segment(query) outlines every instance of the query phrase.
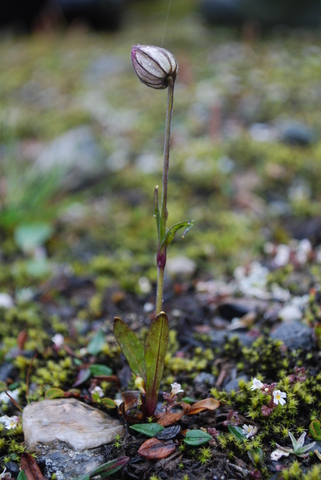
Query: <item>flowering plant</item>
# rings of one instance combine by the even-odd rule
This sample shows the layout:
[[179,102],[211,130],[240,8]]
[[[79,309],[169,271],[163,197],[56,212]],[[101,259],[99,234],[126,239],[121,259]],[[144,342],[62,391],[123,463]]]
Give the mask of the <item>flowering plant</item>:
[[266,395],[271,395],[271,399],[269,400],[268,405],[263,405],[261,410],[263,415],[266,416],[270,415],[277,406],[279,404],[282,406],[286,404],[286,400],[285,399],[287,395],[286,392],[283,392],[276,388],[276,383],[269,384],[265,384],[256,378],[254,378],[252,382],[251,391],[258,389],[262,391]]
[[144,345],[133,331],[119,318],[114,319],[114,334],[119,345],[129,364],[132,371],[136,376],[136,385],[141,393],[142,410],[145,417],[151,417],[155,412],[160,384],[163,372],[168,343],[169,327],[167,316],[162,310],[164,278],[167,250],[178,230],[184,229],[183,237],[194,224],[189,221],[183,221],[167,229],[167,195],[169,164],[171,123],[173,107],[174,87],[178,67],[175,57],[168,51],[159,47],[143,45],[137,45],[132,47],[131,56],[134,69],[141,82],[154,89],[164,89],[168,88],[164,151],[163,174],[162,181],[161,202],[159,204],[158,185],[154,191],[154,216],[156,220],[158,239],[156,260],[157,268],[156,317],[153,321],[147,334]]

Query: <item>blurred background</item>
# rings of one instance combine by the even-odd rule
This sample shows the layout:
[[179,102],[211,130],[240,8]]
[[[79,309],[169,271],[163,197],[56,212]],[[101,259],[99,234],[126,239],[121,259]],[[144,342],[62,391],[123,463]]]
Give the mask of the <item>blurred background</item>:
[[133,292],[143,293],[151,289],[156,277],[154,262],[156,235],[153,213],[153,190],[161,181],[166,92],[149,89],[139,82],[132,68],[130,57],[131,46],[135,43],[161,45],[176,55],[179,65],[175,96],[169,190],[169,224],[192,218],[196,225],[184,241],[178,237],[170,250],[168,273],[173,278],[206,278],[219,275],[231,275],[236,267],[266,255],[267,245],[296,244],[307,238],[317,254],[320,242],[321,143],[320,138],[321,70],[320,1],[226,0],[154,0],[71,0],[33,1],[1,0],[0,5],[0,261],[0,290],[11,292],[35,285],[62,272],[94,275],[99,289],[115,285]]

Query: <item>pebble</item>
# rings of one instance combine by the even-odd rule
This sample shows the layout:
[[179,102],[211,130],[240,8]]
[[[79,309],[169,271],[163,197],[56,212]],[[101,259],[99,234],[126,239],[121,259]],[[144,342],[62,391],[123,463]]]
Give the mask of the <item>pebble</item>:
[[303,315],[301,309],[294,305],[287,305],[280,309],[278,316],[282,321],[287,323],[295,321],[302,320],[301,319]]
[[192,277],[196,271],[196,263],[192,260],[187,257],[183,256],[178,256],[173,258],[169,258],[166,265],[167,273],[170,277],[174,278],[179,277],[186,280],[192,278]]
[[271,334],[271,338],[276,340],[280,340],[290,349],[300,349],[305,351],[309,351],[313,346],[313,330],[309,327],[300,322],[296,321],[294,322],[290,322],[284,323],[273,331]]
[[47,445],[58,441],[66,444],[71,449],[78,452],[94,448],[113,441],[117,435],[123,435],[124,431],[123,427],[118,420],[113,419],[108,415],[101,411],[93,408],[75,399],[56,399],[54,400],[46,400],[39,402],[29,404],[24,408],[22,419],[25,438],[25,444],[28,450],[35,452],[39,451],[41,445]]

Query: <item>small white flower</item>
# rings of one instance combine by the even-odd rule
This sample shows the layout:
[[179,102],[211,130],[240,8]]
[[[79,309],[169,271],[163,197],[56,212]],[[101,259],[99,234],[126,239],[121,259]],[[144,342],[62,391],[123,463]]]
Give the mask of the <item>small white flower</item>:
[[64,343],[64,338],[62,334],[58,333],[56,333],[51,339],[54,344],[56,348],[61,348]]
[[289,453],[286,452],[281,450],[281,449],[278,448],[272,452],[271,455],[271,460],[273,461],[277,461],[283,456],[289,456]]
[[89,392],[92,394],[97,393],[101,399],[104,395],[104,393],[101,387],[100,386],[96,386]]
[[181,392],[185,392],[183,391],[185,390],[181,389],[181,385],[176,382],[172,383],[174,384],[171,384],[172,389],[171,391],[171,395],[174,396]]
[[273,400],[274,404],[278,405],[279,403],[282,405],[286,404],[286,400],[285,399],[287,395],[285,392],[281,392],[280,390],[274,390],[273,393]]
[[246,435],[246,438],[249,438],[257,434],[258,428],[256,426],[248,425],[244,424],[242,427],[242,433]]
[[252,382],[251,390],[254,391],[252,390],[258,389],[262,389],[264,385],[261,381],[256,378],[254,378]]
[[0,423],[4,424],[5,428],[9,430],[10,429],[16,428],[17,425],[19,421],[19,417],[17,416],[7,417],[9,416],[5,415],[0,417]]

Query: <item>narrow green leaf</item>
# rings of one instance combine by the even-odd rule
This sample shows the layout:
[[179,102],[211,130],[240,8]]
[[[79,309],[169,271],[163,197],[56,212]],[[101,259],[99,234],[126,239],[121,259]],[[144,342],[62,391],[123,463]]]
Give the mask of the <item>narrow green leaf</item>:
[[157,405],[157,397],[163,373],[165,358],[168,346],[169,328],[167,316],[164,312],[161,312],[152,323],[147,335],[145,343],[145,356],[146,378],[146,402],[147,416],[151,416],[153,415]]
[[94,476],[98,475],[102,478],[112,475],[119,470],[128,463],[129,459],[129,457],[125,456],[123,456],[105,463],[90,473],[90,478],[94,477]]
[[242,441],[245,439],[246,439],[246,433],[243,432],[241,427],[240,427],[233,425],[228,425],[228,428],[231,433],[239,440]]
[[138,424],[130,426],[132,429],[149,437],[153,437],[158,433],[163,430],[164,430],[164,427],[159,424],[155,423],[149,423],[145,424]]
[[199,446],[205,444],[211,440],[212,436],[205,432],[201,430],[188,430],[186,434],[186,436],[184,440],[185,443],[191,446]]
[[105,338],[105,333],[101,330],[100,329],[90,341],[87,347],[87,351],[92,355],[95,356],[101,352],[103,347],[106,343]]
[[146,377],[144,355],[144,349],[143,345],[137,336],[121,319],[116,317],[114,320],[114,334],[119,345],[123,353],[126,358],[133,373],[142,377],[146,384]]
[[112,369],[104,365],[98,364],[94,364],[89,366],[90,373],[94,376],[108,376],[112,375]]
[[117,405],[116,404],[111,398],[105,397],[101,399],[101,403],[107,408],[116,408]]
[[193,226],[194,225],[193,221],[185,221],[176,224],[169,228],[166,233],[161,243],[161,247],[166,247],[166,248],[170,245],[174,238],[177,231],[183,228],[184,228],[184,231],[182,237],[183,239],[188,232]]

